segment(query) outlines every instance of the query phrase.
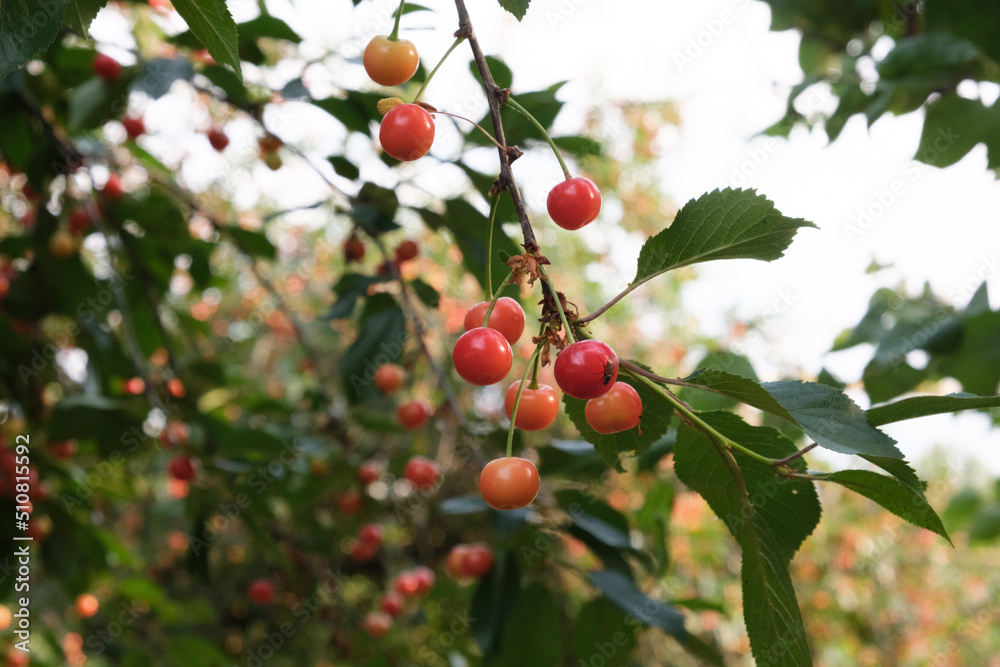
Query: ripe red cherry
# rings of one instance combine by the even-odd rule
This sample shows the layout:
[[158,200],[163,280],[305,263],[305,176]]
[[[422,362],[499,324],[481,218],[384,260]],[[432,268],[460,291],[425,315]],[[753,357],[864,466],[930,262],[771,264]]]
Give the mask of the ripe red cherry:
[[463,558],[462,563],[463,570],[466,577],[481,578],[491,571],[494,565],[494,557],[491,549],[485,544],[479,543],[468,546]]
[[181,456],[172,460],[169,465],[169,474],[175,479],[182,481],[190,481],[196,476],[196,467],[194,461],[191,457]]
[[408,460],[404,470],[404,477],[412,483],[417,489],[426,490],[433,488],[438,482],[440,475],[440,469],[436,462],[422,456],[414,456]]
[[409,598],[414,597],[419,594],[420,589],[422,585],[418,576],[413,572],[402,572],[396,578],[394,582],[394,587],[395,591],[405,598]]
[[[517,301],[509,297],[500,297],[490,315],[488,327],[500,331],[512,346],[518,341],[522,334],[525,326],[525,317],[523,309]],[[467,312],[464,320],[465,332],[483,326],[483,321],[490,302],[480,302],[471,307]]]
[[352,515],[361,511],[363,504],[363,498],[357,491],[348,491],[337,498],[337,505],[340,512],[347,515]]
[[414,400],[398,406],[396,414],[398,420],[403,427],[409,430],[415,430],[421,428],[427,421],[432,411],[431,406],[424,401],[420,400]]
[[[539,384],[537,390],[527,387],[523,390],[520,403],[518,408],[515,426],[525,431],[535,431],[546,428],[554,421],[558,413],[559,403],[556,391],[548,385]],[[505,395],[505,410],[507,417],[511,419],[521,379],[511,384]]]
[[381,527],[375,524],[365,524],[359,528],[358,534],[358,538],[362,543],[379,547],[382,543],[382,531]]
[[66,440],[68,441],[51,442],[47,443],[47,450],[52,457],[58,460],[67,460],[73,457],[77,450],[77,442],[74,440]]
[[506,457],[493,460],[484,467],[479,479],[480,492],[488,504],[498,510],[509,510],[523,508],[532,502],[537,495],[540,485],[540,480],[536,467],[528,460],[517,457]]
[[451,549],[446,559],[446,567],[453,578],[460,579],[466,577],[464,559],[469,550],[469,545],[463,544],[458,544]]
[[260,605],[266,605],[273,602],[275,593],[273,585],[267,579],[255,579],[248,585],[248,596],[251,601]]
[[630,385],[617,381],[605,395],[589,400],[585,407],[585,418],[592,429],[602,434],[609,434],[629,430],[639,424],[642,411],[642,402],[636,390]]
[[146,130],[145,127],[143,117],[132,117],[130,116],[123,118],[122,122],[129,138],[135,139],[144,134]]
[[344,242],[343,248],[345,259],[348,262],[360,261],[365,255],[366,250],[365,245],[358,237],[353,235]]
[[419,250],[418,244],[412,240],[404,240],[395,250],[395,260],[397,264],[411,260],[417,257]]
[[412,161],[424,156],[430,150],[435,134],[435,124],[429,112],[417,104],[402,104],[393,108],[384,116],[380,126],[379,139],[383,149],[390,156],[401,161]]
[[374,382],[379,391],[387,395],[396,391],[404,382],[406,375],[405,371],[400,365],[388,363],[378,367],[374,375]]
[[378,480],[381,475],[381,469],[379,465],[373,462],[369,461],[361,464],[358,469],[358,478],[361,484],[366,487]]
[[618,358],[614,351],[603,342],[595,340],[584,340],[570,345],[560,352],[554,364],[554,378],[563,392],[575,398],[584,400],[596,398],[608,392],[615,383],[618,373]]
[[81,206],[73,209],[70,214],[69,219],[69,231],[75,234],[79,234],[89,228],[91,224],[90,216],[85,208]]
[[359,541],[354,544],[351,550],[350,555],[351,560],[357,563],[362,563],[370,561],[375,557],[378,549],[378,545],[376,545]]
[[167,423],[160,436],[160,442],[163,447],[170,449],[187,444],[190,437],[190,428],[186,423],[178,421],[173,421]]
[[108,199],[114,201],[121,199],[124,193],[124,191],[120,176],[117,174],[114,173],[110,174],[102,191],[102,194]]
[[432,587],[436,578],[434,573],[430,568],[423,566],[418,566],[412,570],[412,574],[416,578],[417,584],[417,594],[423,594],[429,591]]
[[207,133],[208,140],[214,149],[220,152],[224,151],[230,141],[227,135],[221,130],[217,128],[211,128]]
[[473,385],[482,386],[494,384],[504,379],[511,369],[513,362],[512,350],[504,335],[495,329],[478,327],[471,329],[458,338],[453,351],[453,362],[456,370],[462,378]]
[[393,626],[394,622],[392,617],[388,614],[382,611],[374,611],[369,613],[364,617],[363,624],[367,633],[373,637],[378,638],[386,636]]
[[380,600],[380,607],[382,611],[391,616],[395,617],[402,613],[405,604],[405,600],[402,595],[395,591],[390,591]]
[[122,65],[109,56],[99,53],[94,56],[92,63],[93,72],[99,77],[108,83],[116,81],[120,76],[122,72]]
[[123,385],[123,393],[130,395],[137,395],[142,393],[145,389],[145,383],[142,378],[134,377],[125,381]]
[[549,215],[558,226],[568,230],[577,230],[593,221],[600,212],[602,202],[600,193],[596,185],[588,179],[580,177],[568,179],[556,185],[550,192],[547,198],[547,207]]
[[404,83],[410,79],[416,71],[419,64],[419,56],[415,47],[409,40],[390,40],[385,36],[375,36],[366,47],[363,56],[363,64],[370,78],[377,83],[384,86],[395,86]]

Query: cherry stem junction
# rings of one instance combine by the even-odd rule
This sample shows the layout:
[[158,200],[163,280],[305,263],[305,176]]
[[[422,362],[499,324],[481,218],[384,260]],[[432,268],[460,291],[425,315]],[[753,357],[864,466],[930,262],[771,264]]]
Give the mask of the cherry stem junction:
[[557,159],[564,174],[566,180],[572,178],[571,174],[561,154],[561,152],[543,125],[529,112],[512,97],[507,99],[506,104],[519,113],[537,128],[548,143],[553,151]]
[[543,265],[539,264],[538,269],[540,273],[552,294],[552,298],[558,312],[567,339],[576,342],[577,338],[570,326],[561,303],[558,292],[555,288]]
[[453,43],[426,77],[419,90],[418,90],[414,99],[414,103],[419,101],[424,91],[438,70],[453,51],[464,41],[465,37],[463,36],[458,36]]

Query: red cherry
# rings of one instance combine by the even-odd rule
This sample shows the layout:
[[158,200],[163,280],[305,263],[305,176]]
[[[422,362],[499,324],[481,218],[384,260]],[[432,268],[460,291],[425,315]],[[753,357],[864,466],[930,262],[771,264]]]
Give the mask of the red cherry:
[[372,38],[364,50],[363,59],[363,64],[370,78],[375,82],[384,86],[395,86],[404,83],[410,79],[417,70],[419,63],[418,53],[414,45],[408,40],[391,40],[384,36],[377,36]]
[[363,504],[363,498],[357,491],[349,491],[338,497],[337,502],[338,508],[341,513],[348,515],[352,515],[361,511]]
[[[535,431],[543,429],[552,424],[558,413],[559,403],[556,391],[548,385],[539,384],[537,390],[527,387],[523,390],[515,424],[517,428],[528,431]],[[516,380],[508,389],[505,395],[505,410],[507,417],[511,418],[521,380]]]
[[484,467],[479,479],[480,492],[488,504],[498,510],[509,510],[523,508],[532,502],[537,495],[540,485],[540,480],[536,467],[528,460],[517,457],[506,457],[493,460]]
[[422,107],[416,104],[402,104],[391,109],[384,116],[380,126],[379,137],[383,150],[392,157],[401,161],[412,161],[424,156],[431,148],[435,132],[434,122],[430,114]]
[[470,547],[465,544],[458,544],[451,549],[446,559],[446,567],[453,578],[460,579],[466,577],[464,559]]
[[75,234],[80,234],[90,227],[92,222],[90,216],[85,207],[80,206],[73,209],[70,214],[69,219],[69,231]]
[[579,229],[593,221],[599,213],[601,208],[601,195],[596,185],[588,179],[580,177],[568,179],[556,185],[550,192],[547,199],[547,207],[549,215],[558,226],[568,230],[574,230]]
[[380,604],[381,610],[392,617],[396,617],[403,612],[405,601],[404,597],[395,591],[390,591],[381,599]]
[[374,611],[369,613],[364,617],[363,624],[367,633],[373,637],[380,638],[388,634],[394,623],[393,618],[388,614],[382,611]]
[[366,250],[365,245],[360,239],[355,236],[351,236],[344,242],[343,249],[346,262],[351,262],[360,261],[365,255]]
[[462,568],[466,577],[481,578],[491,571],[494,565],[494,557],[491,549],[486,544],[478,543],[468,546],[462,561]]
[[75,603],[75,607],[78,615],[84,619],[93,617],[99,611],[100,605],[98,598],[92,594],[85,593],[78,596]]
[[255,579],[248,585],[248,596],[250,600],[256,604],[262,605],[266,605],[273,602],[275,593],[273,585],[267,579]]
[[[525,314],[519,303],[510,297],[500,297],[490,315],[488,327],[500,331],[511,346],[517,343],[523,332],[525,325]],[[483,321],[490,302],[480,302],[471,307],[466,314],[464,322],[465,332],[483,326]]]
[[382,528],[375,524],[365,524],[358,530],[358,539],[363,543],[377,547],[381,545],[382,541]]
[[66,440],[68,441],[51,442],[47,443],[47,450],[52,457],[58,460],[67,460],[73,458],[77,450],[78,446],[76,440]]
[[356,542],[352,548],[350,555],[353,562],[360,563],[368,562],[372,560],[376,554],[378,549],[378,545],[362,542]]
[[129,138],[135,139],[144,134],[146,130],[143,118],[141,117],[129,117],[131,116],[123,118],[122,122]]
[[19,650],[14,650],[7,656],[7,667],[28,667],[30,660],[28,653],[22,652]]
[[438,482],[440,475],[440,470],[437,463],[423,456],[414,456],[407,461],[404,471],[404,477],[412,483],[417,489],[424,490],[432,489]]
[[406,377],[406,372],[402,367],[396,364],[383,364],[376,369],[374,376],[374,382],[379,391],[387,395],[396,391],[403,383]]
[[170,395],[176,398],[181,398],[186,395],[186,391],[181,380],[177,378],[171,378],[167,383],[167,390]]
[[92,63],[92,69],[96,75],[105,81],[110,83],[116,81],[120,76],[122,72],[122,65],[109,56],[99,53],[94,56]]
[[114,173],[110,174],[102,191],[102,194],[108,199],[114,201],[121,199],[124,193],[124,191],[120,176],[117,174]]
[[585,408],[585,418],[592,429],[602,434],[609,434],[629,430],[639,424],[642,411],[642,402],[636,390],[630,385],[617,381],[605,395],[587,401]]
[[615,383],[618,373],[618,358],[614,351],[603,342],[595,340],[584,340],[570,345],[560,352],[554,364],[554,378],[563,392],[575,398],[586,400],[596,398],[608,392]]
[[395,260],[397,264],[414,259],[418,256],[419,248],[416,242],[412,240],[404,240],[395,250]]
[[421,400],[414,400],[398,406],[397,411],[397,419],[404,428],[411,430],[415,430],[421,428],[427,421],[432,411],[431,405]]
[[432,587],[436,578],[434,573],[430,568],[423,566],[419,566],[411,570],[417,581],[417,594],[423,594],[429,591]]
[[194,459],[190,457],[182,456],[172,460],[169,465],[169,474],[175,479],[182,481],[190,481],[196,476],[196,468]]
[[127,395],[140,395],[145,389],[145,382],[140,377],[134,377],[125,381],[123,385],[123,392]]
[[413,572],[402,572],[396,578],[394,584],[394,588],[396,592],[405,598],[412,598],[419,594],[420,589],[422,585],[418,576]]
[[178,421],[173,421],[167,423],[160,436],[160,442],[163,447],[170,449],[187,444],[190,437],[190,428],[186,423]]
[[369,461],[361,464],[358,469],[358,477],[361,484],[366,487],[379,479],[381,475],[381,467],[376,463]]
[[230,141],[228,137],[221,129],[215,128],[211,128],[207,133],[208,140],[214,149],[219,152],[223,152],[228,145]]
[[460,336],[453,350],[453,363],[458,374],[469,383],[479,386],[485,386],[502,381],[510,371],[513,363],[513,356],[511,348],[504,335],[495,329],[478,327],[471,329]]

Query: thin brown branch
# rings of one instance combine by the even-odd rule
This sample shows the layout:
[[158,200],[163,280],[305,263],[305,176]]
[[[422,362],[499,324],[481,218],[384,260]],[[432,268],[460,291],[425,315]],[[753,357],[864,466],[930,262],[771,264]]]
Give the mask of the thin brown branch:
[[785,466],[789,463],[797,459],[802,457],[807,453],[818,446],[818,443],[814,442],[813,443],[782,459],[776,460],[773,467]]

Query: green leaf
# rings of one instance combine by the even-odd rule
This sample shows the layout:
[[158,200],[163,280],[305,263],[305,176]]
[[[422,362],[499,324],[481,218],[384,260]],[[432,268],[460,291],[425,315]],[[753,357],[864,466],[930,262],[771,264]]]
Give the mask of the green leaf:
[[1000,168],[1000,103],[987,108],[979,99],[972,100],[954,95],[947,95],[926,106],[926,115],[915,159],[930,165],[943,168],[956,163],[981,142],[987,145],[989,170]]
[[194,75],[194,70],[190,61],[185,58],[180,57],[172,59],[162,58],[156,58],[146,62],[141,72],[132,83],[132,89],[143,92],[154,99],[158,99],[169,92],[173,83],[178,80],[190,81]]
[[970,521],[978,514],[983,503],[983,497],[974,489],[966,487],[952,497],[942,515],[942,521],[948,531],[953,532]]
[[519,22],[523,19],[530,3],[530,0],[498,0],[501,7],[513,15]]
[[69,129],[74,131],[95,129],[106,121],[120,116],[124,108],[123,102],[132,79],[130,74],[124,73],[117,81],[109,83],[95,76],[73,90],[70,96],[67,125]]
[[663,272],[701,262],[722,259],[753,259],[772,261],[781,257],[800,227],[816,227],[811,222],[784,217],[767,198],[752,191],[727,189],[706,194],[685,204],[669,227],[646,241],[641,250],[633,285],[640,284]]
[[421,301],[427,306],[431,308],[437,308],[440,302],[440,295],[437,290],[427,283],[417,277],[409,283]]
[[684,645],[690,636],[685,628],[683,615],[675,608],[660,601],[650,598],[637,588],[634,582],[619,572],[606,570],[602,571],[590,571],[589,576],[592,584],[613,604],[627,613],[631,622],[638,621],[648,626],[660,628]]
[[626,622],[625,613],[605,598],[597,598],[586,603],[582,606],[574,623],[570,643],[574,656],[574,660],[584,665],[595,664],[592,660],[601,655],[603,659],[600,664],[610,667],[617,667],[627,664],[630,656],[637,644],[634,627]]
[[350,180],[355,180],[359,178],[360,174],[359,168],[347,159],[341,156],[333,156],[328,159],[337,174]]
[[470,631],[473,638],[485,654],[492,655],[499,652],[505,627],[518,599],[520,591],[520,573],[514,553],[507,551],[497,559],[494,567],[479,583],[473,595],[469,610]]
[[259,38],[263,37],[278,40],[288,41],[297,44],[301,42],[301,38],[285,21],[270,15],[262,15],[237,25],[240,39],[249,38]]
[[360,319],[360,327],[356,341],[345,351],[340,368],[344,393],[350,403],[359,403],[365,395],[374,396],[376,392],[373,382],[375,369],[381,364],[396,361],[401,357],[407,337],[406,316],[391,295],[382,293],[369,297]]
[[[513,74],[509,66],[502,60],[496,57],[487,55],[485,56],[486,62],[495,82],[500,89],[508,89],[512,87]],[[470,71],[475,79],[479,81],[479,71],[478,66],[475,60],[470,60],[469,65]]]
[[847,470],[823,475],[822,479],[838,483],[874,501],[897,516],[914,525],[931,531],[952,542],[939,517],[923,496],[915,493],[896,479],[867,470]]
[[248,92],[241,79],[232,69],[219,65],[203,67],[199,72],[224,93],[225,100],[236,106],[245,106],[249,104]]
[[170,663],[178,665],[187,665],[191,667],[225,667],[230,663],[223,652],[218,649],[214,643],[197,636],[187,635],[171,639],[167,652],[170,657]]
[[238,49],[238,30],[224,0],[174,0],[174,7],[188,25],[192,32],[209,52],[215,61],[231,67],[242,84],[243,78]]
[[890,423],[932,415],[957,412],[972,409],[992,408],[1000,406],[1000,396],[978,396],[966,393],[955,393],[942,396],[924,396],[908,398],[890,404],[868,409],[867,415],[869,421],[874,427]]
[[578,157],[593,156],[603,156],[603,145],[598,141],[589,137],[581,136],[563,136],[552,138],[556,145],[562,150]]
[[601,458],[592,444],[582,441],[553,440],[548,446],[539,447],[538,451],[541,461],[539,468],[540,475],[544,477],[555,475],[576,480],[583,479],[595,479],[606,473],[607,465]]
[[641,382],[627,382],[635,388],[642,402],[643,411],[640,423],[637,427],[627,431],[606,435],[599,434],[591,428],[586,419],[585,412],[586,401],[564,394],[563,401],[568,415],[581,434],[582,438],[595,446],[598,452],[607,463],[618,471],[623,471],[622,458],[641,455],[668,431],[673,408],[661,394]]
[[[776,548],[787,564],[805,540],[814,530],[820,521],[821,509],[815,486],[810,480],[777,476],[771,467],[737,451],[731,452],[740,469],[751,505],[746,507],[742,502],[739,488],[732,482],[732,474],[710,439],[700,430],[685,425],[680,427],[674,452],[676,473],[683,482],[701,494],[741,545],[745,541],[744,534],[753,521],[766,524],[774,538]],[[719,411],[699,414],[703,420],[720,433],[743,446],[769,458],[785,458],[796,451],[796,447],[775,428],[750,426],[734,413]],[[795,472],[806,473],[806,465],[800,458],[788,464]],[[753,517],[746,515],[752,508]]]
[[970,529],[969,536],[970,543],[978,543],[992,541],[1000,537],[1000,504],[994,504],[987,507],[976,516]]
[[[728,397],[779,417],[795,424],[795,420],[792,416],[761,384],[754,380],[721,370],[701,368],[682,381],[693,384],[719,395]],[[691,404],[698,409],[704,409],[697,401]],[[686,400],[689,394],[693,393],[686,390],[683,396]],[[728,406],[723,405],[718,407],[723,408]]]
[[66,6],[64,21],[74,31],[85,38],[89,38],[89,28],[90,24],[107,2],[107,0],[69,0]]
[[61,26],[67,0],[49,0],[43,3],[24,0],[3,0],[0,4],[0,80],[21,66],[39,52],[47,48],[55,39]]
[[312,100],[313,104],[327,112],[344,125],[347,129],[365,134],[369,133],[370,123],[379,122],[381,117],[377,110],[377,104],[385,95],[353,91],[348,91],[346,98],[327,98],[320,100]]
[[821,446],[834,451],[847,454],[864,454],[902,459],[903,455],[896,447],[893,439],[870,424],[864,411],[845,394],[830,386],[811,382],[789,381],[767,382],[762,385],[795,420],[807,435],[811,437]]
[[239,250],[253,257],[261,257],[272,260],[276,257],[277,251],[275,247],[269,240],[263,231],[257,231],[247,230],[237,226],[229,226],[224,229],[233,239]]
[[339,298],[325,316],[330,319],[338,319],[350,317],[353,313],[359,298],[365,295],[370,286],[391,280],[389,276],[368,276],[351,273],[343,275],[333,289]]
[[962,383],[963,390],[980,396],[997,394],[1000,383],[1000,336],[996,335],[1000,328],[1000,312],[981,312],[973,315],[967,315],[964,320],[963,337],[960,347],[951,354],[941,356],[935,355],[933,359],[941,361],[936,369],[940,374],[953,377]]
[[531,584],[522,591],[505,628],[501,652],[498,660],[490,664],[498,667],[546,667],[562,664],[562,655],[561,630],[559,608],[553,594],[542,584],[537,582]]
[[362,186],[358,194],[351,202],[354,222],[373,236],[400,228],[395,221],[395,214],[399,207],[399,201],[394,191],[368,182]]

